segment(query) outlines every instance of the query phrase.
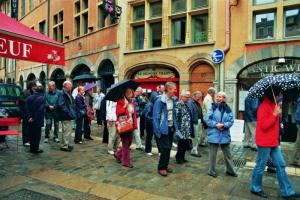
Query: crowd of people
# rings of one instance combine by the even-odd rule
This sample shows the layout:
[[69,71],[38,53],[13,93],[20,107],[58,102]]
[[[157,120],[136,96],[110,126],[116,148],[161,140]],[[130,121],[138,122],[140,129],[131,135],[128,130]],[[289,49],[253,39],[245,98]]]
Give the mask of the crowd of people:
[[[201,157],[200,146],[209,148],[209,158],[208,175],[215,178],[218,176],[216,169],[216,159],[219,146],[223,153],[226,171],[226,175],[237,177],[238,175],[234,168],[230,148],[231,139],[230,129],[234,122],[234,118],[232,110],[226,102],[227,96],[225,92],[218,92],[213,88],[209,88],[201,106],[202,94],[199,90],[192,93],[186,89],[179,92],[179,97],[176,96],[177,90],[175,83],[169,82],[157,86],[157,90],[147,95],[140,86],[135,91],[131,88],[124,88],[124,96],[116,102],[105,99],[105,95],[99,87],[93,95],[93,87],[86,87],[82,84],[72,91],[73,86],[71,82],[65,80],[62,91],[58,91],[55,87],[55,83],[50,81],[45,94],[40,83],[32,83],[29,87],[22,107],[23,111],[23,146],[30,146],[30,152],[35,154],[44,152],[39,147],[42,127],[46,118],[45,137],[44,143],[50,143],[50,131],[54,123],[53,141],[61,144],[61,150],[69,152],[74,149],[70,144],[70,135],[75,131],[74,144],[83,144],[83,137],[87,140],[94,140],[91,136],[91,123],[95,114],[98,127],[103,126],[107,127],[108,137],[107,153],[111,155],[123,166],[129,168],[133,167],[130,155],[130,147],[134,139],[137,150],[144,151],[146,156],[152,156],[153,138],[155,140],[159,155],[157,170],[159,175],[166,176],[174,171],[174,167],[169,165],[171,150],[174,142],[177,146],[176,163],[181,164],[188,162],[185,156],[187,152],[193,157]],[[267,93],[263,99],[245,100],[245,132],[244,147],[257,151],[256,165],[253,171],[251,185],[251,193],[263,197],[267,197],[262,188],[262,174],[269,160],[274,167],[278,178],[281,193],[284,198],[296,198],[300,195],[294,192],[285,171],[285,163],[281,153],[280,144],[280,131],[281,127],[280,120],[282,112],[279,101],[280,92],[276,92],[277,102],[273,99],[274,91],[272,95]],[[299,160],[300,122],[300,96],[296,104],[296,110],[294,118],[298,125],[298,134],[294,159],[294,165],[300,166]],[[131,119],[133,130],[119,135],[117,125],[122,118]],[[61,142],[59,138],[59,124],[61,124]],[[143,146],[141,138],[145,136],[145,147]]]

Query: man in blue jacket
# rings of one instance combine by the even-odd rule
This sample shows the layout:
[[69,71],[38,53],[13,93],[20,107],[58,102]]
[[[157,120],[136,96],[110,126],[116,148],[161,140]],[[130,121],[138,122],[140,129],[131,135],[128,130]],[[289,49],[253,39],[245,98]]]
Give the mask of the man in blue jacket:
[[69,136],[71,135],[72,131],[72,120],[75,120],[76,116],[74,100],[71,94],[72,88],[72,83],[69,81],[65,81],[63,84],[63,88],[59,95],[57,104],[58,120],[61,121],[62,129],[62,133],[61,150],[69,152],[73,150],[73,147],[69,145]]
[[172,82],[167,82],[165,85],[166,93],[162,94],[155,102],[153,110],[153,130],[155,134],[159,139],[161,153],[158,166],[158,173],[162,176],[166,176],[173,171],[172,168],[168,167],[169,163],[172,144],[174,133],[178,128],[178,126],[175,114],[175,106],[177,99],[175,96],[176,90],[176,84]]
[[295,143],[295,151],[293,161],[293,165],[296,165],[294,166],[300,167],[300,95],[297,100],[296,117],[296,122],[298,131],[297,132],[297,139]]
[[257,117],[257,110],[259,106],[260,103],[258,98],[254,99],[250,99],[248,96],[245,100],[245,109],[244,113],[245,129],[245,134],[244,138],[243,143],[244,148],[251,148],[252,150],[256,150],[255,138],[255,134]]

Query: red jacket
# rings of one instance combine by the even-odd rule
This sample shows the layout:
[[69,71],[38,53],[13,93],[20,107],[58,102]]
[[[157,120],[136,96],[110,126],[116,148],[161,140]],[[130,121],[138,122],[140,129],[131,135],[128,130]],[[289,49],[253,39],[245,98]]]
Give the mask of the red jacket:
[[273,113],[275,106],[275,102],[271,102],[268,98],[265,97],[263,101],[260,105],[257,112],[257,116],[256,137],[256,145],[262,147],[275,147],[279,146],[279,127],[280,129],[279,122],[279,116],[275,117]]
[[[117,121],[118,121],[120,116],[124,116],[125,115],[128,117],[130,117],[130,115],[127,109],[128,108],[124,108],[125,103],[125,99],[123,98],[117,101],[116,109]],[[134,107],[133,120],[133,124],[135,129],[139,128],[137,126],[136,107],[137,106],[133,103],[132,103]]]

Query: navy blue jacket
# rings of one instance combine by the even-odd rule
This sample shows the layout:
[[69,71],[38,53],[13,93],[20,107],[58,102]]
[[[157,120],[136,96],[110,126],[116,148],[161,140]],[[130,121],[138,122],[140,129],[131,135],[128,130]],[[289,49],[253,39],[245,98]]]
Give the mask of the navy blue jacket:
[[80,110],[86,109],[87,112],[87,103],[86,105],[84,97],[79,94],[78,93],[75,99],[75,104],[76,116],[79,117],[84,117],[80,112]]
[[44,125],[44,119],[47,105],[46,100],[46,99],[43,92],[36,92],[28,97],[26,102],[27,112],[27,119],[28,121],[31,117],[33,120],[33,124],[38,127],[43,127]]
[[250,99],[249,97],[246,97],[245,102],[245,107],[244,118],[245,122],[253,122],[257,121],[257,111],[260,104],[260,102],[258,98],[254,99]]
[[198,120],[201,119],[202,124],[204,122],[203,120],[203,116],[202,109],[199,103],[194,100],[195,99],[190,98],[187,103],[188,106],[191,112],[191,115],[193,124],[198,124]]
[[64,89],[60,92],[57,103],[57,105],[58,121],[68,121],[76,119],[76,115],[75,108],[74,100],[71,94]]

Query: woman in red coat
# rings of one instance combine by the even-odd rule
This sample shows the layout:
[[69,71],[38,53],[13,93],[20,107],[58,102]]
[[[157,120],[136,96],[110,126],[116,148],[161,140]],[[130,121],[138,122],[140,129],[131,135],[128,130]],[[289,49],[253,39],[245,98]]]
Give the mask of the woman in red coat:
[[[282,155],[281,149],[279,145],[279,119],[282,112],[280,106],[275,103],[272,91],[267,91],[266,96],[263,100],[258,109],[257,114],[256,141],[257,149],[257,153],[256,164],[252,172],[251,193],[264,198],[267,198],[267,194],[262,190],[262,181],[263,173],[265,169],[269,157],[271,157],[274,165],[276,168],[276,173],[280,189],[281,195],[284,199],[291,199],[300,197],[299,193],[295,192],[292,187],[286,172],[285,169],[286,165]],[[278,92],[274,91],[275,95]]]
[[[125,116],[128,118],[132,118],[134,127],[135,129],[137,128],[136,109],[135,105],[133,101],[134,96],[134,92],[131,88],[127,88],[125,92],[125,94],[124,98],[120,99],[117,101],[116,110],[117,120],[119,120],[121,116]],[[122,134],[120,135],[122,143],[122,147],[114,154],[114,156],[117,160],[119,162],[125,167],[131,168],[133,167],[131,163],[130,154],[130,147],[132,142],[133,136],[133,131],[132,133],[128,133]]]

